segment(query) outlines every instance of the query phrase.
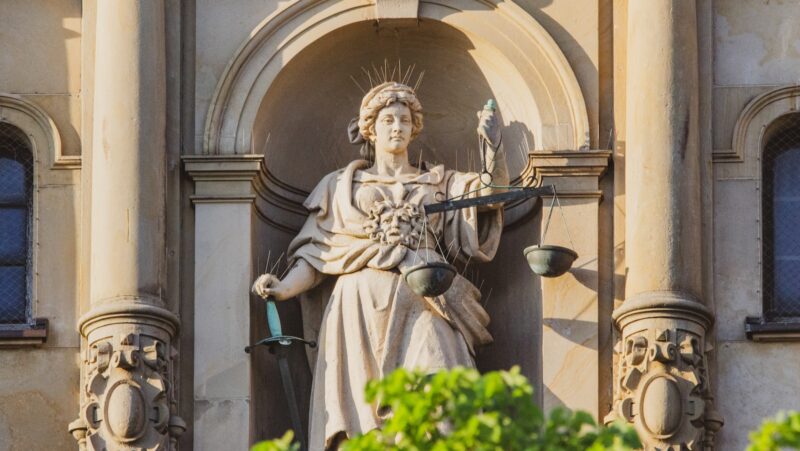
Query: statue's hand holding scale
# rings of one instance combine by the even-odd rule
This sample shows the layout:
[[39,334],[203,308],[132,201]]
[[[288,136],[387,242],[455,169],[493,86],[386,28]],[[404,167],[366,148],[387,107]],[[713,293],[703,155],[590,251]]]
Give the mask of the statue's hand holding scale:
[[481,263],[493,259],[502,230],[502,204],[425,215],[424,206],[440,201],[443,194],[448,197],[486,195],[509,182],[494,107],[490,102],[478,115],[483,173],[464,173],[438,166],[422,169],[410,165],[407,147],[423,128],[422,108],[413,89],[399,82],[386,82],[371,89],[362,100],[357,130],[374,152],[374,159],[352,161],[348,166],[324,177],[304,203],[310,214],[301,231],[289,246],[291,269],[283,279],[265,273],[254,282],[252,292],[281,301],[295,297],[318,285],[326,276],[338,277],[323,315],[318,339],[319,349],[314,372],[310,418],[309,450],[333,448],[346,438],[381,426],[381,413],[364,399],[363,389],[368,380],[380,378],[399,367],[433,372],[457,366],[474,367],[474,347],[492,342],[486,327],[490,319],[480,304],[480,290],[458,274],[444,294],[429,298],[416,293],[401,276],[405,269],[424,263],[446,263],[440,242],[457,251],[458,257]]

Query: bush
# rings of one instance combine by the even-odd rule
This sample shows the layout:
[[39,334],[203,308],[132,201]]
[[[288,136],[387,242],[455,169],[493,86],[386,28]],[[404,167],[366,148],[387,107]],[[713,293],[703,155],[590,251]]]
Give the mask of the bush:
[[[377,401],[381,407],[390,409],[393,414],[385,421],[383,428],[354,437],[343,444],[344,451],[416,450],[421,451],[511,450],[542,451],[597,451],[604,450],[621,451],[637,449],[641,446],[636,432],[627,424],[615,424],[607,428],[597,426],[589,413],[555,409],[546,417],[533,401],[533,389],[516,367],[509,371],[492,372],[482,375],[474,369],[458,368],[429,375],[398,369],[382,380],[369,382],[366,388],[367,399],[371,402]],[[276,451],[290,448],[254,448],[254,451]]]
[[751,442],[747,451],[776,451],[784,449],[800,449],[800,412],[789,412],[780,414],[774,418],[765,420],[759,429],[750,434],[750,438]]

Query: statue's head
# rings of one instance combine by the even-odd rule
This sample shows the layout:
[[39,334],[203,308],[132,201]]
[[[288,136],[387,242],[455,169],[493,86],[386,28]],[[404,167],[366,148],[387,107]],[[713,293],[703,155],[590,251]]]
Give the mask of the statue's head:
[[[359,133],[368,141],[379,147],[388,149],[401,147],[405,150],[409,142],[419,134],[423,127],[422,107],[412,87],[396,82],[386,82],[371,89],[364,97],[361,104],[358,123]],[[402,139],[394,138],[393,134],[401,135]]]

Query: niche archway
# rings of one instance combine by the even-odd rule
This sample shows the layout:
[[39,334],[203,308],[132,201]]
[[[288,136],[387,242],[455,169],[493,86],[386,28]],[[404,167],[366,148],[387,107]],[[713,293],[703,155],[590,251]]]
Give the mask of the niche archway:
[[[375,21],[375,5],[359,1],[293,1],[263,21],[240,48],[221,79],[207,117],[204,142],[204,154],[265,154],[265,169],[258,184],[257,213],[262,221],[254,228],[258,237],[253,262],[262,271],[268,254],[274,258],[284,250],[306,215],[301,202],[323,175],[357,157],[357,149],[347,143],[345,127],[356,112],[363,91],[350,79],[351,75],[366,88],[361,69],[384,64],[416,65],[416,73],[426,71],[419,92],[425,111],[425,131],[412,146],[413,158],[421,151],[423,160],[442,162],[462,170],[477,169],[475,113],[489,98],[497,99],[505,126],[504,139],[513,177],[525,168],[528,150],[582,150],[588,143],[588,121],[584,101],[574,74],[556,44],[534,19],[513,3],[470,0],[442,3],[420,1],[418,22]],[[486,291],[498,280],[519,280],[495,292],[488,308],[498,329],[492,331],[503,356],[478,357],[482,368],[496,368],[519,362],[528,376],[535,380],[537,346],[535,301],[529,297],[536,290],[526,265],[522,264],[518,275],[506,266],[500,278],[489,269],[477,278],[486,278]],[[274,358],[266,354],[256,354],[253,379],[258,384],[253,395],[255,437],[279,436],[290,425]],[[498,259],[515,257],[536,233],[528,229],[521,231],[507,231]],[[279,307],[286,322],[284,332],[302,333],[298,303],[284,303]],[[529,333],[502,325],[511,317],[530,317]],[[295,358],[293,362],[301,392],[308,389],[311,380],[303,374],[303,362]],[[266,333],[258,318],[263,318],[263,312],[254,312],[254,336],[259,337]],[[500,299],[518,299],[504,306]]]

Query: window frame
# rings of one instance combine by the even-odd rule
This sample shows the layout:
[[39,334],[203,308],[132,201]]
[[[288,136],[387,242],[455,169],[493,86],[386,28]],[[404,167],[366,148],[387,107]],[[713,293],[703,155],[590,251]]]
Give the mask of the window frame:
[[714,149],[711,156],[714,166],[715,180],[754,180],[759,192],[755,199],[759,224],[757,228],[757,253],[751,256],[753,260],[753,268],[757,274],[757,296],[748,310],[749,315],[744,318],[744,332],[748,340],[769,342],[774,341],[800,341],[800,317],[770,318],[764,291],[764,255],[763,228],[764,208],[762,156],[770,134],[786,115],[797,114],[800,103],[800,84],[792,84],[769,89],[751,99],[740,112],[733,129],[730,149]]
[[38,294],[39,276],[39,210],[41,206],[39,200],[39,190],[42,170],[80,169],[80,157],[66,157],[61,154],[62,145],[60,134],[53,119],[37,105],[18,95],[0,93],[0,121],[18,128],[29,139],[33,168],[32,184],[31,189],[32,199],[29,228],[30,263],[29,272],[29,295],[28,306],[30,314],[28,324],[0,324],[0,349],[11,347],[38,346],[47,342],[49,326],[47,319],[38,317],[40,299]]
[[[0,316],[0,330],[31,329],[37,324],[33,309],[34,299],[35,274],[34,247],[34,211],[37,204],[36,194],[36,162],[31,137],[26,134],[24,130],[14,124],[0,118],[0,125],[12,128],[14,133],[18,133],[20,138],[25,140],[25,150],[28,154],[26,162],[16,160],[20,165],[30,165],[23,168],[26,172],[24,189],[26,192],[25,205],[6,204],[0,203],[0,209],[6,208],[11,209],[24,209],[26,213],[26,228],[25,245],[26,249],[25,264],[25,283],[26,287],[25,306],[25,320],[21,322],[6,322],[4,318]],[[4,138],[0,134],[0,139]]]
[[[762,315],[766,323],[795,323],[800,324],[800,312],[794,315],[788,314],[783,315],[778,312],[779,308],[776,304],[775,287],[777,271],[777,267],[771,262],[772,271],[764,270],[764,263],[774,261],[776,248],[774,237],[777,225],[774,217],[776,196],[774,189],[775,183],[775,166],[780,155],[791,152],[800,154],[800,112],[780,116],[768,126],[762,139],[761,160],[761,233],[762,239],[761,254],[762,268],[761,275]],[[793,128],[797,126],[798,130],[797,141],[794,145],[783,147],[777,145],[772,147],[772,140]],[[768,165],[767,160],[773,160]]]

